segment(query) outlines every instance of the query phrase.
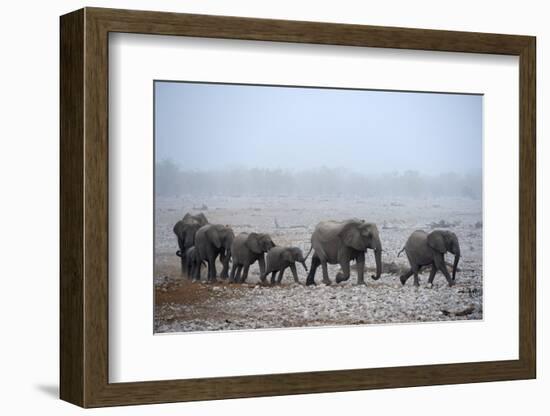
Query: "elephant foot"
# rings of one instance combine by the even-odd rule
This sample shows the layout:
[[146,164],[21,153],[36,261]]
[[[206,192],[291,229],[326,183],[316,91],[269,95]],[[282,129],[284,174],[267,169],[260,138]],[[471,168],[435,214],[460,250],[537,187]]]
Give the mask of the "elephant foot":
[[366,286],[366,282],[363,280],[358,280],[356,285],[359,286]]
[[450,288],[451,287],[455,285],[455,282],[454,281],[450,281],[448,284]]
[[323,284],[327,286],[329,286],[333,283],[329,280],[323,280]]
[[341,283],[343,281],[347,281],[349,278],[349,276],[346,277],[343,273],[339,272],[338,272],[335,279],[336,283]]
[[314,286],[317,284],[312,280],[307,280],[305,284],[307,286]]
[[399,278],[402,285],[403,286],[405,285],[406,281],[404,278],[403,274],[402,276],[399,277],[401,278]]

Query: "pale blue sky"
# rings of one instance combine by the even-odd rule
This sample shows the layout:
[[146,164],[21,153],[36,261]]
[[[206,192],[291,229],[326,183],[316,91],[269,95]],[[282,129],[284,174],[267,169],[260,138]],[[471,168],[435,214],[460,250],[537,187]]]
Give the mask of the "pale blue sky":
[[208,170],[235,167],[255,167],[275,169],[305,170],[324,166],[332,168],[339,167],[362,173],[380,173],[413,170],[428,174],[451,172],[464,173],[480,173],[482,164],[482,95],[468,95],[332,89],[189,83],[156,81],[155,86],[155,124],[156,160],[172,159],[185,170]]

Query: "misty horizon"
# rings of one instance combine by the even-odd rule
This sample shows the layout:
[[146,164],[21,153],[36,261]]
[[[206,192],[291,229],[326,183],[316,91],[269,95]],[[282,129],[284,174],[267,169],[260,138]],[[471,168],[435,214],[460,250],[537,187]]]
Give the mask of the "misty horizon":
[[482,172],[482,116],[483,96],[477,95],[338,89],[155,81],[155,163],[168,159],[188,170],[201,172],[261,168],[297,172],[326,167],[330,169],[339,168],[362,174],[383,174],[389,172],[417,171],[422,174],[434,175],[450,172],[465,174]]
[[395,170],[391,170],[376,172],[365,172],[351,168],[337,165],[331,166],[323,165],[313,166],[306,168],[278,168],[265,168],[261,166],[249,166],[242,164],[227,165],[220,168],[213,168],[207,169],[203,167],[186,168],[176,161],[171,158],[166,158],[156,162],[156,166],[164,164],[172,164],[182,172],[191,173],[219,173],[243,170],[252,171],[256,170],[279,171],[284,173],[297,174],[307,172],[326,170],[341,172],[347,174],[354,174],[375,177],[379,176],[400,175],[409,172],[416,172],[423,175],[429,176],[452,175],[464,176],[465,175],[482,175],[482,169],[473,169],[470,171],[459,172],[450,170],[434,173],[426,173],[413,169]]
[[425,174],[412,170],[400,172],[395,171],[378,174],[366,174],[343,168],[334,168],[324,167],[299,170],[237,167],[206,170],[184,169],[169,158],[155,165],[155,195],[160,196],[201,195],[249,196],[254,195],[320,195],[329,196],[346,195],[365,196],[448,197],[460,197],[474,199],[482,199],[482,180],[481,171],[469,173],[450,172],[435,174]]

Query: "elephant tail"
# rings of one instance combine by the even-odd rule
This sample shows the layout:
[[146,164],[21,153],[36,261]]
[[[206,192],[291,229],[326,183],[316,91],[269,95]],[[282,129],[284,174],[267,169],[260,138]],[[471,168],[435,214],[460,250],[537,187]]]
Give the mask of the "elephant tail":
[[312,244],[307,254],[304,259],[304,263],[306,261],[310,254],[313,248],[313,246]]
[[397,256],[398,257],[399,257],[401,253],[405,250],[405,247],[403,247],[399,252]]

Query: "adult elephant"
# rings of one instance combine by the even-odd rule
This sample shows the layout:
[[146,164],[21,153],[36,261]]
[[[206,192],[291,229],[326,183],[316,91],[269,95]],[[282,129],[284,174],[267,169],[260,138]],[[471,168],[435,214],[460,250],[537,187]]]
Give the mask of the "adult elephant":
[[186,270],[186,254],[189,248],[193,246],[195,241],[195,236],[198,229],[208,223],[206,216],[202,213],[195,215],[188,213],[174,225],[173,230],[174,234],[176,235],[179,249],[179,253],[178,255],[181,259],[181,272],[183,275]]
[[223,267],[220,276],[223,279],[228,278],[229,262],[231,255],[231,246],[235,237],[233,231],[229,226],[218,224],[207,224],[198,229],[196,234],[195,241],[197,267],[195,269],[194,280],[200,280],[200,271],[202,262],[206,261],[208,265],[208,282],[215,283],[217,276],[215,261],[219,255]]
[[312,258],[310,270],[305,285],[315,284],[314,280],[316,270],[321,264],[323,275],[323,282],[329,286],[331,282],[328,276],[328,264],[340,264],[342,271],[335,276],[337,284],[350,278],[350,260],[357,260],[357,284],[364,284],[365,253],[369,248],[374,250],[376,265],[376,274],[371,277],[376,280],[380,278],[382,265],[381,260],[382,247],[377,227],[374,223],[368,223],[361,220],[351,219],[343,222],[331,221],[321,222],[316,226],[311,238],[311,248],[314,252]]
[[[410,276],[414,274],[414,285],[419,287],[418,271],[425,266],[431,266],[428,283],[432,285],[437,270],[441,271],[447,280],[449,287],[453,285],[455,280],[457,268],[460,257],[460,246],[456,234],[450,231],[444,230],[435,230],[429,233],[418,229],[411,234],[402,250],[398,254],[405,250],[411,268],[404,274],[400,276],[400,281],[404,285]],[[455,255],[454,260],[452,274],[452,278],[449,274],[444,257],[447,251]]]
[[[250,265],[258,261],[262,282],[265,278],[265,253],[275,246],[269,234],[261,233],[246,233],[242,232],[236,236],[231,247],[231,254],[233,263],[230,278],[230,282],[238,283],[239,282],[244,283],[247,278]],[[242,279],[241,277],[242,270]]]

